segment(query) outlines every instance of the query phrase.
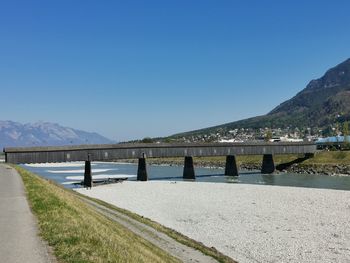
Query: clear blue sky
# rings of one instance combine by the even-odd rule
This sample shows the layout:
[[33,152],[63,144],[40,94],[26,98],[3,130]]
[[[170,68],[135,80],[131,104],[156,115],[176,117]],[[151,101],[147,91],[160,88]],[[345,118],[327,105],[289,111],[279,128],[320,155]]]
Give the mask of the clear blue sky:
[[280,103],[296,94],[312,79],[320,77],[327,69],[350,57],[350,1],[203,1],[180,0],[108,1],[71,0],[41,1],[11,1],[0,1],[0,76],[1,100],[0,119],[23,122],[48,121],[84,130],[95,131],[118,141],[149,136],[161,136],[211,126],[266,113]]

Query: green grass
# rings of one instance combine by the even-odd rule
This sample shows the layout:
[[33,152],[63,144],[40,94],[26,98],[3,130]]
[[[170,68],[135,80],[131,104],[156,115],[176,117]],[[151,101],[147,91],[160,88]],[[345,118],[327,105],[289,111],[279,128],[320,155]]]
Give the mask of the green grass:
[[321,151],[323,152],[318,152],[315,156],[315,157],[305,161],[303,164],[320,165],[334,165],[341,164],[350,165],[350,151]]
[[120,225],[108,219],[83,202],[75,193],[37,176],[16,165],[17,170],[23,179],[29,202],[34,213],[37,217],[41,236],[52,246],[56,257],[61,262],[142,262],[179,262],[178,260]]

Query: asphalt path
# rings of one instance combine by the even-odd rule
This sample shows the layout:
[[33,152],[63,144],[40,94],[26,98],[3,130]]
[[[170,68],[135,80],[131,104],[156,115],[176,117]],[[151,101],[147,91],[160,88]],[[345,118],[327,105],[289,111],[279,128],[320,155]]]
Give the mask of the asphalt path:
[[48,248],[38,235],[37,222],[31,211],[27,201],[22,180],[16,170],[4,164],[0,164],[0,262],[12,263],[19,262],[34,263],[51,262],[55,262]]

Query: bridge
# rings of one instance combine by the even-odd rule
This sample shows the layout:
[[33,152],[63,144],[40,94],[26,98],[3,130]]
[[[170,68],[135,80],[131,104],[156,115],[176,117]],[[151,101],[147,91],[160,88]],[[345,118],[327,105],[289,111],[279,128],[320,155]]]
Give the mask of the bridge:
[[305,142],[291,143],[293,142],[280,142],[276,143],[264,142],[253,143],[184,143],[178,144],[156,143],[130,144],[87,145],[70,146],[30,147],[14,147],[4,148],[5,158],[6,162],[15,164],[34,163],[47,163],[64,162],[85,161],[84,185],[88,187],[92,186],[91,161],[115,161],[121,159],[138,159],[137,181],[147,181],[148,179],[146,164],[146,158],[184,157],[184,162],[183,179],[195,179],[195,174],[193,162],[193,157],[220,156],[226,156],[225,175],[234,176],[238,176],[238,172],[235,155],[263,155],[262,166],[261,172],[265,174],[273,173],[275,170],[273,155],[284,154],[304,154],[306,157],[314,154],[317,146],[313,143]]

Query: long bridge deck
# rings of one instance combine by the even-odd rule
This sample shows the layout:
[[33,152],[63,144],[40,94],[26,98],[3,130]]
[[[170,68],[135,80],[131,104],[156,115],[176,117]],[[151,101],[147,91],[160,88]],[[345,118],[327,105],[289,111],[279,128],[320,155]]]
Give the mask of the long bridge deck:
[[148,179],[146,165],[146,158],[185,157],[183,178],[188,179],[195,179],[195,175],[192,157],[219,156],[226,156],[225,175],[237,176],[238,172],[235,155],[263,155],[262,168],[262,173],[272,173],[275,169],[273,155],[280,154],[304,154],[309,157],[316,152],[316,144],[307,142],[302,142],[294,143],[290,142],[266,143],[258,142],[260,143],[197,143],[167,144],[163,143],[139,144],[120,144],[98,145],[62,146],[40,147],[12,147],[4,149],[5,157],[5,161],[9,163],[19,164],[24,163],[45,163],[64,162],[85,161],[85,175],[84,183],[88,186],[92,186],[91,171],[91,161],[114,161],[120,159],[139,159],[138,174],[138,180],[145,181]]
[[316,145],[313,143],[280,143],[199,143],[193,144],[189,143],[185,144],[159,144],[155,143],[149,144],[119,144],[97,145],[64,146],[44,147],[24,147],[4,148],[6,162],[13,163],[40,163],[63,162],[84,161],[88,160],[95,161],[111,161],[121,159],[130,159],[146,157],[151,158],[181,157],[190,156],[196,157],[209,156],[246,155],[284,154],[299,154],[314,153],[316,150]]

